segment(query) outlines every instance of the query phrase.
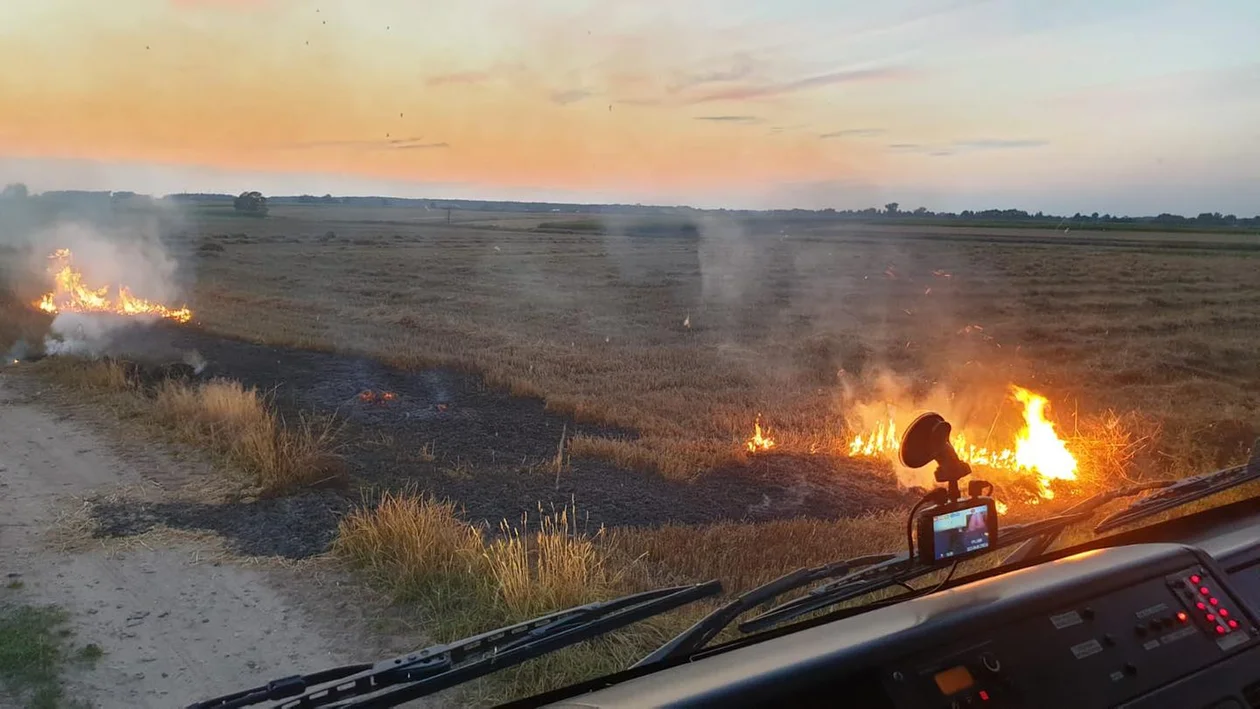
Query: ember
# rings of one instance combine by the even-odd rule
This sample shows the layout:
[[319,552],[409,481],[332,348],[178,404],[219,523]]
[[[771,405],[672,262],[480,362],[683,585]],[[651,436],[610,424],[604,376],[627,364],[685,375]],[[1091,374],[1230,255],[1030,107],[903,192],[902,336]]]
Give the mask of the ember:
[[54,278],[54,290],[44,295],[34,306],[45,312],[52,314],[63,312],[88,313],[107,313],[129,316],[155,316],[169,319],[182,323],[188,322],[192,317],[191,311],[185,307],[174,309],[136,297],[125,286],[119,285],[115,297],[111,297],[109,285],[93,289],[85,284],[82,272],[74,268],[72,251],[63,248],[55,251],[48,257],[52,264],[49,269]]
[[760,418],[758,414],[755,420],[754,427],[754,434],[746,442],[747,449],[751,453],[755,453],[768,450],[775,446],[775,442],[768,437],[769,430],[767,429],[764,434],[759,422]]
[[[1012,397],[1023,405],[1023,425],[1010,446],[992,448],[972,443],[962,431],[953,436],[952,443],[960,458],[971,465],[1018,473],[1036,473],[1040,496],[1045,499],[1053,499],[1054,493],[1050,486],[1054,480],[1076,480],[1077,461],[1057,434],[1053,424],[1045,416],[1048,401],[1045,397],[1017,386],[1011,386]],[[895,458],[900,447],[895,420],[890,417],[886,423],[880,422],[869,432],[855,436],[849,444],[849,455],[855,456]]]
[[365,390],[359,394],[359,399],[366,403],[383,403],[395,400],[398,396],[393,392],[386,391],[378,392],[371,390]]

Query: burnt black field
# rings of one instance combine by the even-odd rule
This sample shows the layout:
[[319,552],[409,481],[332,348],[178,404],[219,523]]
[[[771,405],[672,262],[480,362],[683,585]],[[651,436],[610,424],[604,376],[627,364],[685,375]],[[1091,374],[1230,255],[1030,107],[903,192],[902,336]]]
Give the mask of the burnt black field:
[[325,552],[334,535],[338,517],[385,490],[416,490],[461,504],[469,521],[497,526],[500,520],[519,522],[524,515],[567,505],[577,506],[581,525],[589,528],[805,517],[832,518],[906,505],[912,495],[899,490],[889,470],[843,457],[762,454],[748,459],[745,465],[705,472],[688,482],[619,468],[600,460],[573,458],[557,477],[552,466],[562,433],[633,437],[634,432],[580,424],[546,411],[542,400],[516,397],[489,387],[474,375],[443,369],[402,371],[368,358],[262,345],[215,336],[194,327],[163,325],[120,331],[109,350],[115,357],[144,363],[148,368],[175,360],[174,353],[196,350],[207,362],[197,378],[227,377],[272,394],[280,413],[290,422],[305,412],[333,413],[342,423],[341,446],[351,484],[340,488],[302,491],[282,498],[214,505],[182,503],[150,504],[127,502],[97,505],[98,535],[113,536],[141,533],[155,524],[218,532],[239,554],[302,557]]

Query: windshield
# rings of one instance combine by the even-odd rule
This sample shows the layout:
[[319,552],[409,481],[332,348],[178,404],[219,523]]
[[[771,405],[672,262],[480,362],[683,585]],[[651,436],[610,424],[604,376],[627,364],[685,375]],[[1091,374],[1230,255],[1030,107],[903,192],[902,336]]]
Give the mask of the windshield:
[[[1003,526],[1046,519],[1099,492],[1242,464],[1260,432],[1254,335],[1260,325],[1260,205],[1258,5],[1236,2],[920,1],[860,2],[351,2],[347,0],[51,0],[0,6],[0,331],[0,469],[12,472],[0,513],[37,532],[0,541],[24,560],[2,600],[8,618],[52,605],[70,634],[33,632],[67,654],[39,683],[0,669],[8,693],[55,691],[96,703],[124,684],[153,703],[188,702],[339,663],[367,662],[596,601],[718,578],[725,593],[449,692],[449,701],[481,703],[525,695],[627,667],[730,597],[800,568],[906,550],[906,515],[935,482],[933,468],[901,463],[901,438],[916,416],[933,410],[952,425],[949,441],[974,478],[988,481]],[[91,645],[108,659],[78,670],[74,653]],[[1253,483],[1198,504],[1219,504],[1258,494]],[[988,544],[971,527],[939,543]],[[1059,546],[1091,538],[1088,523],[1057,538]],[[195,682],[183,657],[211,657]],[[72,670],[90,678],[69,688],[57,689]]]

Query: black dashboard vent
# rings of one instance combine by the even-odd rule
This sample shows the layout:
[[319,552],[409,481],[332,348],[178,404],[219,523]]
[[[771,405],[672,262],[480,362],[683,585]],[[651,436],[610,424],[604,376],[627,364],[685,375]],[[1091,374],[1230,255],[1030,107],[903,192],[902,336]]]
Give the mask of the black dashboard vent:
[[1251,709],[1260,709],[1260,682],[1255,682],[1242,689],[1244,701],[1246,701]]

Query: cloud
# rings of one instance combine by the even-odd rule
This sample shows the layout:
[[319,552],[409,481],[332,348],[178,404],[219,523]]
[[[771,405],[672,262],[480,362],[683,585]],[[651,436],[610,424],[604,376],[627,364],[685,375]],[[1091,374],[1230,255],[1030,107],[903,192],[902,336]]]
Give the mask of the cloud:
[[474,71],[459,72],[437,75],[429,78],[425,83],[431,87],[446,85],[463,85],[483,83],[491,78],[490,72]]
[[761,121],[759,117],[747,115],[714,115],[712,116],[695,116],[694,120],[720,122],[749,123]]
[[886,132],[884,129],[870,128],[864,128],[862,129],[847,129],[826,133],[819,135],[819,139],[848,138],[869,138],[881,136]]
[[420,137],[408,138],[360,139],[314,141],[289,144],[280,147],[290,149],[356,148],[366,150],[399,150],[445,148],[449,148],[450,144],[446,142],[426,142]]
[[443,149],[451,147],[450,143],[446,142],[436,142],[432,143],[416,143],[393,146],[397,149],[405,150],[424,149]]
[[1016,140],[994,139],[977,139],[979,140],[955,141],[953,147],[964,150],[986,150],[1019,149],[1043,147],[1050,144],[1046,140]]
[[911,75],[908,71],[902,68],[879,68],[839,71],[787,82],[739,87],[711,93],[693,99],[690,103],[700,103],[730,100],[744,100],[769,97],[837,84],[872,81],[895,80]]
[[593,92],[583,89],[574,89],[572,90],[555,91],[550,94],[550,100],[555,103],[561,105],[566,105],[583,100],[591,96]]
[[752,75],[754,68],[752,58],[745,54],[740,54],[735,59],[735,63],[728,69],[685,75],[681,80],[666,89],[672,94],[682,90],[708,84],[732,82],[747,78]]
[[933,157],[942,157],[971,152],[995,150],[1028,149],[1048,146],[1050,141],[1029,139],[976,139],[974,140],[958,140],[944,145],[936,144],[901,143],[888,144],[887,148],[892,151],[924,154]]

